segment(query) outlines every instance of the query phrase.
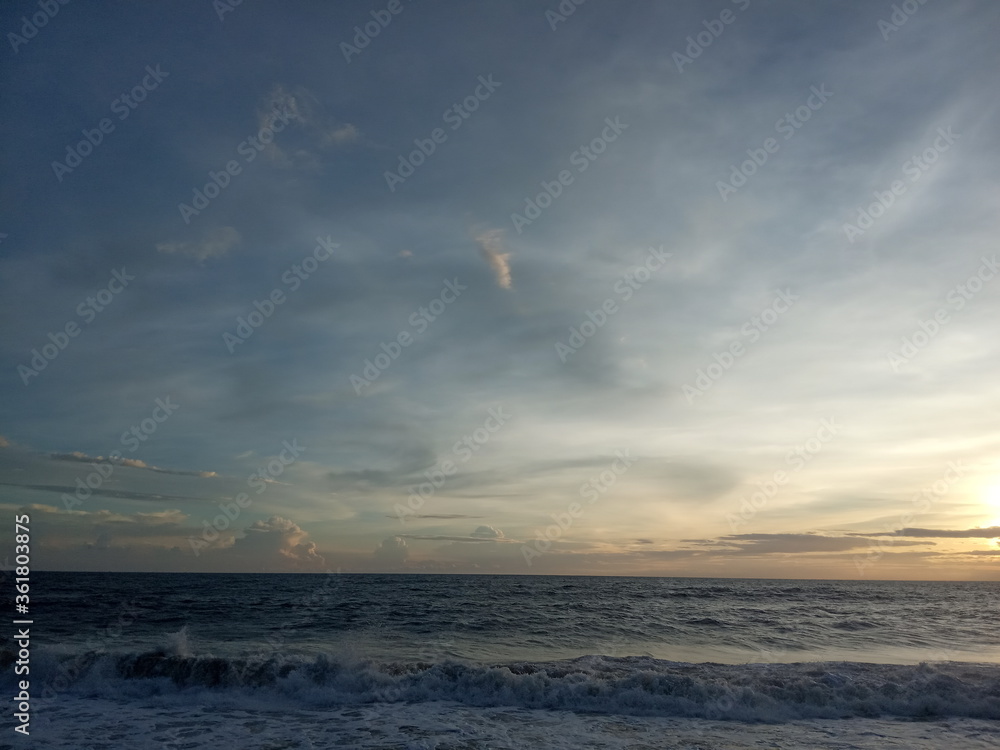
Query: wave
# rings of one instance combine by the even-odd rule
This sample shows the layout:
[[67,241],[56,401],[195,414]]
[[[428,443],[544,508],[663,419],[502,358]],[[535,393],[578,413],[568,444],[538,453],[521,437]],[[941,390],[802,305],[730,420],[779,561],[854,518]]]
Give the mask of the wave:
[[904,666],[844,662],[730,665],[671,662],[645,657],[586,656],[567,661],[484,664],[455,661],[401,663],[354,660],[322,655],[239,659],[189,655],[181,642],[171,648],[141,653],[80,652],[74,656],[39,648],[32,663],[32,683],[43,700],[48,686],[63,684],[56,692],[81,697],[141,699],[159,695],[183,703],[239,701],[252,698],[304,708],[406,702],[450,701],[476,707],[513,707],[641,716],[701,717],[726,720],[780,722],[799,719],[894,716],[916,718],[963,717],[1000,720],[1000,666],[952,662]]

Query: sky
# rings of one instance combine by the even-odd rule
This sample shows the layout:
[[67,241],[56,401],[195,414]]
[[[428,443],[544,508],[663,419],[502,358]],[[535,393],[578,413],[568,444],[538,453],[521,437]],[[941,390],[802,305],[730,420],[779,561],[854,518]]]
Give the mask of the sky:
[[[5,136],[0,147],[0,504],[6,517],[30,517],[32,566],[51,570],[556,574],[868,579],[1000,580],[1000,369],[997,224],[999,5],[988,0],[880,2],[440,2],[211,2],[63,4],[16,0],[0,13]],[[0,545],[5,567],[15,558],[13,532]]]

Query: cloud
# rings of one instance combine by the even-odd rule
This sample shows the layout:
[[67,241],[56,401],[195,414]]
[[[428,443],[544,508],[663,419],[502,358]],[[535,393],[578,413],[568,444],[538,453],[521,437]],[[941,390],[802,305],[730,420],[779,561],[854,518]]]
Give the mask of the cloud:
[[[813,533],[797,534],[791,533],[751,534],[728,535],[720,538],[720,545],[733,548],[724,552],[720,550],[715,554],[755,555],[824,552],[841,552],[869,547],[869,543],[864,539],[848,536],[825,536]],[[903,546],[920,545],[920,542],[899,542]]]
[[64,510],[51,505],[34,504],[20,507],[19,511],[30,513],[40,541],[36,551],[38,560],[43,567],[60,567],[77,570],[125,566],[135,569],[168,570],[308,572],[326,569],[326,560],[318,552],[308,533],[291,520],[277,516],[257,521],[240,531],[233,529],[223,534],[212,544],[202,547],[198,555],[192,553],[190,539],[200,539],[204,528],[187,514],[177,509],[131,513],[108,510]]
[[491,526],[482,525],[478,527],[468,536],[445,535],[429,535],[403,534],[399,536],[406,539],[426,540],[431,541],[471,542],[515,542],[516,540],[507,538],[501,530]]
[[[323,163],[315,149],[338,148],[361,141],[361,133],[355,124],[341,122],[318,111],[321,107],[319,98],[305,87],[297,86],[291,91],[278,83],[260,102],[257,109],[258,124],[261,129],[272,128],[281,120],[286,118],[296,122],[305,138],[298,147],[281,147],[275,139],[265,147],[264,151],[276,166],[284,168],[296,167],[313,171],[321,169]],[[292,140],[289,136],[282,134],[286,142]]]
[[63,510],[57,507],[43,504],[33,504],[22,506],[24,510],[34,513],[59,514],[68,518],[89,520],[104,523],[114,523],[138,525],[179,525],[188,519],[188,515],[177,509],[149,512],[140,512],[129,514],[118,513],[105,509],[94,511]]
[[325,566],[325,559],[317,553],[315,544],[308,540],[308,534],[291,520],[277,516],[272,516],[266,520],[257,521],[244,530],[244,536],[236,538],[231,548],[234,554],[245,554],[256,563],[272,563],[276,561],[285,564],[280,567],[292,567],[298,569],[318,569]]
[[356,126],[348,123],[330,130],[325,133],[325,143],[329,144],[340,145],[355,142],[359,139],[360,134]]
[[504,533],[495,527],[483,525],[476,528],[476,530],[472,533],[472,537],[488,539],[500,539],[504,538]]
[[[191,497],[149,492],[109,489],[102,487],[96,489],[88,488],[90,495],[85,496],[103,497],[115,499],[161,502],[165,501],[174,502],[203,502],[211,499],[209,498]],[[17,487],[23,489],[60,494],[74,495],[80,490],[79,486],[59,485],[48,485],[6,482],[0,482],[0,486]]]
[[177,509],[150,512],[124,513],[103,509],[94,511],[80,510],[65,510],[47,504],[32,504],[21,506],[18,510],[31,514],[38,538],[43,539],[38,550],[40,560],[44,561],[48,556],[48,552],[55,548],[91,548],[110,549],[114,539],[124,540],[125,545],[164,548],[181,544],[186,534],[197,533],[196,527],[186,525],[189,519],[188,515]]
[[217,473],[213,471],[197,471],[163,468],[147,464],[143,460],[125,458],[117,459],[112,459],[101,456],[90,456],[78,451],[68,453],[52,453],[48,455],[52,460],[87,463],[111,463],[117,465],[160,473],[187,476],[194,476],[206,478],[216,477]]
[[225,226],[209,229],[200,240],[192,242],[165,242],[156,244],[156,249],[162,253],[184,255],[202,262],[209,258],[221,257],[242,240],[238,231],[234,227]]
[[373,553],[374,558],[380,562],[394,566],[400,566],[407,560],[409,553],[405,540],[398,536],[395,536],[384,539]]
[[480,252],[494,273],[498,287],[506,289],[510,289],[512,285],[511,273],[509,265],[510,254],[505,252],[502,244],[503,230],[494,229],[484,232],[475,238],[480,247]]
[[405,539],[429,541],[444,541],[462,543],[504,542],[515,542],[516,540],[505,538],[499,538],[468,536],[434,535],[401,534],[401,537]]
[[308,96],[304,97],[300,95],[306,93],[304,89],[298,90],[294,93],[288,91],[280,84],[276,84],[265,97],[261,99],[257,109],[258,124],[261,130],[271,128],[283,117],[297,120],[303,122],[310,118],[311,112],[308,102]]
[[950,530],[919,528],[903,528],[892,531],[876,532],[849,532],[847,536],[868,537],[877,537],[886,536],[920,538],[983,538],[987,539],[1000,538],[1000,525],[991,527],[958,530]]
[[[461,519],[478,519],[483,517],[463,514],[452,514],[448,513],[436,514],[430,514],[410,513],[407,518],[413,519],[417,518],[446,520]],[[386,518],[398,518],[398,514],[386,514]]]
[[910,537],[937,538],[985,538],[990,539],[1000,537],[1000,526],[969,529],[961,530],[944,530],[917,528],[904,528],[895,532],[895,536]]

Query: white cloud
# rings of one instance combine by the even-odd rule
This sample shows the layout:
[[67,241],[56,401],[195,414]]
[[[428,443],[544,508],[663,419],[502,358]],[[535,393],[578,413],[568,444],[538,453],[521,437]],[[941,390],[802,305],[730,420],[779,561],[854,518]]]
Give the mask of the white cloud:
[[511,273],[509,263],[510,254],[505,252],[502,244],[503,230],[494,229],[484,232],[475,238],[480,247],[480,252],[494,273],[498,287],[506,289],[510,289],[512,285]]
[[342,145],[348,143],[356,142],[359,138],[360,134],[357,128],[352,124],[347,123],[326,132],[325,143],[331,143],[335,145]]
[[324,558],[317,553],[315,543],[308,541],[308,534],[291,520],[277,516],[273,516],[265,521],[258,521],[249,526],[242,537],[237,537],[231,549],[233,553],[239,555],[246,554],[257,564],[271,564],[286,568],[291,567],[297,569],[320,569],[326,564]]
[[200,240],[189,242],[165,242],[156,244],[156,249],[162,253],[183,255],[203,261],[209,258],[221,257],[241,241],[241,236],[235,228],[228,226],[224,227],[218,227],[208,230]]

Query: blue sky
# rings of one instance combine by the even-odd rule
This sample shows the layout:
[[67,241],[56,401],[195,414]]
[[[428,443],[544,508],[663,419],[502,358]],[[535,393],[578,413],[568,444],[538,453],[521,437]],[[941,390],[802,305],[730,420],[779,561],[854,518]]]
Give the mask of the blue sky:
[[0,505],[32,516],[36,565],[69,570],[310,570],[996,579],[1000,533],[996,217],[998,6],[986,1],[885,3],[623,2],[546,3],[241,3],[191,2],[66,4],[50,17],[34,2],[5,7],[2,91],[8,136],[0,147]]

